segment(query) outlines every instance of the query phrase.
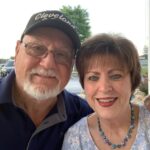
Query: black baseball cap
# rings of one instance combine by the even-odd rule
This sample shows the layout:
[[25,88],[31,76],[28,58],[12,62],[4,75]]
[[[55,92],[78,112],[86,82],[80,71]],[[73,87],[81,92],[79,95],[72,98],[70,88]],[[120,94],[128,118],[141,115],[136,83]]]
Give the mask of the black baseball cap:
[[71,39],[74,45],[75,49],[76,50],[80,48],[81,42],[80,44],[80,39],[76,30],[76,28],[72,22],[61,12],[57,10],[49,10],[40,12],[37,13],[32,15],[21,37],[21,41],[23,37],[34,29],[40,27],[53,27],[59,29],[69,36]]

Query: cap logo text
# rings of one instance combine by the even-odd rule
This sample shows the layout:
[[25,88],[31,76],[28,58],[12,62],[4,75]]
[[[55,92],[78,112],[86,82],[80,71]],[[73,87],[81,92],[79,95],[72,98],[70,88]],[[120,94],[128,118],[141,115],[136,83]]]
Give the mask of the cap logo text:
[[35,21],[41,20],[42,21],[50,19],[58,19],[65,23],[69,25],[73,28],[75,29],[75,27],[63,14],[55,13],[47,13],[43,12],[45,13],[40,13],[35,16]]

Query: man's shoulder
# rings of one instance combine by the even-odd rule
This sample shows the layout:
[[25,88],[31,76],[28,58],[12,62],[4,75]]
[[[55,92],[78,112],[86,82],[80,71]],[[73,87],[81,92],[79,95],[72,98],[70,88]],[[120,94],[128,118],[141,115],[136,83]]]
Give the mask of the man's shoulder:
[[[88,116],[86,116],[82,118],[73,125],[72,126],[70,129],[70,130],[74,129],[76,130],[76,129],[80,130],[84,129],[83,130],[87,128],[87,120]],[[72,128],[73,129],[71,129],[71,128]]]
[[4,83],[7,84],[5,83],[10,84],[13,82],[13,81],[15,77],[15,71],[13,69],[8,75],[4,77],[0,77],[0,85]]
[[13,71],[11,72],[6,76],[1,78],[0,81],[0,103],[10,102],[12,98],[12,92],[11,94],[12,86],[15,76],[15,72]]
[[81,105],[88,105],[85,99],[73,93],[67,92],[69,91],[64,90],[63,94],[65,103],[69,105],[74,105],[72,104]]
[[75,112],[79,114],[80,115],[82,114],[83,116],[87,115],[92,112],[92,110],[88,104],[86,100],[75,94],[73,94],[65,90],[64,93],[64,98],[66,109],[67,111],[71,112]]
[[64,96],[67,98],[75,99],[76,100],[80,100],[78,101],[82,100],[86,100],[85,99],[81,97],[76,94],[70,92],[66,90],[64,90]]

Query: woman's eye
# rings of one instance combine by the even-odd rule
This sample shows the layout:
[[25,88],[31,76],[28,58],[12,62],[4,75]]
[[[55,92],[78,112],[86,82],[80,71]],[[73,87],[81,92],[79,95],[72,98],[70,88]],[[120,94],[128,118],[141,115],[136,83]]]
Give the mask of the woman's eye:
[[123,76],[120,74],[114,74],[116,75],[112,75],[109,77],[113,80],[117,80],[121,78]]
[[100,78],[97,76],[90,76],[89,75],[88,80],[95,81],[96,81]]

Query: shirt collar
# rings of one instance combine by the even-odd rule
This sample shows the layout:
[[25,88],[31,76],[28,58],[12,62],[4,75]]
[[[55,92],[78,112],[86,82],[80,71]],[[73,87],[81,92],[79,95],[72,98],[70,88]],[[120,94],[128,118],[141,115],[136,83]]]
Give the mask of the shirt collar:
[[58,97],[57,103],[55,108],[52,109],[57,109],[57,111],[51,114],[51,111],[50,114],[48,116],[35,131],[32,135],[32,137],[41,131],[47,128],[59,123],[64,121],[67,120],[67,115],[65,106],[64,97],[64,92],[62,92]]

